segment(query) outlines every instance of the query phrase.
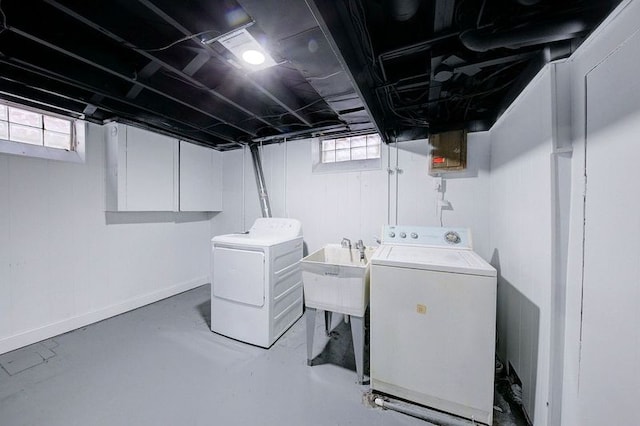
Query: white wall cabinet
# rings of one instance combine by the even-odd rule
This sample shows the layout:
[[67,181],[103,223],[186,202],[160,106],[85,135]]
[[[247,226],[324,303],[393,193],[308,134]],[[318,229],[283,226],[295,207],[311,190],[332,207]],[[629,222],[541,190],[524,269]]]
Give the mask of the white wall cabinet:
[[222,211],[222,183],[223,179],[222,170],[222,152],[183,141],[180,141],[179,182],[179,211]]
[[177,171],[178,149],[178,140],[170,137],[118,123],[112,123],[105,126],[105,131],[107,166],[107,211],[177,211],[178,205]]

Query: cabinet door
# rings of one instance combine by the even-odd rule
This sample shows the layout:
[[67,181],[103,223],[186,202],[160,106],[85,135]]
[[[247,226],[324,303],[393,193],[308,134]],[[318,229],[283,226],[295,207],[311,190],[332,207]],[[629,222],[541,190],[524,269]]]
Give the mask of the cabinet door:
[[176,164],[177,139],[132,127],[127,126],[126,153],[126,204],[124,210],[131,211],[176,211]]
[[222,170],[221,153],[212,149],[181,141],[180,146],[180,211],[222,211]]

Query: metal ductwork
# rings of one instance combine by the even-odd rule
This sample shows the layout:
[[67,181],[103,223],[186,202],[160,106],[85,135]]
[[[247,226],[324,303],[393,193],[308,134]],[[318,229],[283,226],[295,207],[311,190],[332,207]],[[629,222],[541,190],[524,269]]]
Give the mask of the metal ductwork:
[[515,2],[524,6],[532,6],[537,4],[540,3],[541,0],[515,0]]
[[264,177],[261,161],[259,150],[259,145],[254,143],[249,146],[251,152],[253,163],[257,186],[261,209],[263,217],[268,218],[272,217],[270,205]]
[[410,19],[415,15],[418,10],[420,6],[421,0],[387,0],[387,8],[393,17],[397,21],[406,21]]
[[473,51],[478,52],[486,52],[490,50],[502,48],[517,49],[524,47],[572,39],[585,32],[589,29],[589,23],[582,19],[578,18],[525,24],[512,28],[496,30],[491,28],[465,31],[460,35],[460,39],[464,46]]

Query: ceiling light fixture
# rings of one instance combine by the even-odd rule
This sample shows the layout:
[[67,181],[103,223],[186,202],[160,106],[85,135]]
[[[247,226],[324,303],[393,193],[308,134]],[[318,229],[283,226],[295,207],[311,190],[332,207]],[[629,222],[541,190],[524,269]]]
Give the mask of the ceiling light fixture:
[[218,41],[238,59],[243,67],[251,71],[261,70],[278,64],[275,61],[254,37],[245,29],[241,29],[219,38]]
[[251,49],[247,49],[242,54],[242,59],[246,62],[252,65],[260,65],[264,63],[266,58],[262,52]]

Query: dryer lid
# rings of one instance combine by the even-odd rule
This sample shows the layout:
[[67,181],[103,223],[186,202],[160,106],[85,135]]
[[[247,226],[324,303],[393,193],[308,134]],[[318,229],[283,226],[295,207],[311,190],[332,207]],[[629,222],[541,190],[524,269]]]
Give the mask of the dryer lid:
[[496,270],[476,253],[470,250],[464,249],[461,250],[420,246],[390,245],[385,245],[380,247],[371,259],[371,265],[393,266],[397,267],[463,274],[486,276],[497,276]]
[[291,239],[302,235],[302,228],[301,223],[298,219],[284,218],[258,218],[250,229],[248,233],[256,238],[272,238],[276,237],[282,239]]
[[302,236],[302,228],[301,223],[298,219],[282,218],[258,218],[248,232],[244,233],[227,234],[216,236],[212,239],[212,243],[253,246],[269,246],[292,240]]

